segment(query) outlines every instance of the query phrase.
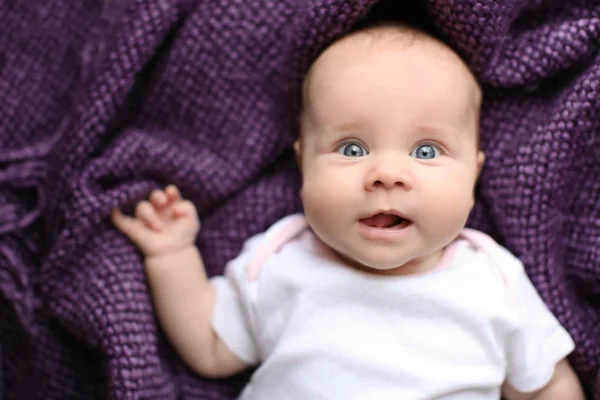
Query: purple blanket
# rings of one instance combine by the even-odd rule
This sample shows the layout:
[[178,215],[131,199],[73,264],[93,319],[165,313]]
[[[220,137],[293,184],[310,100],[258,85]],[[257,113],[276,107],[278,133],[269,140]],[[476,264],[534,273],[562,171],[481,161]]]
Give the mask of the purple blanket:
[[[154,188],[173,182],[199,207],[203,225],[198,242],[211,275],[221,272],[226,261],[236,255],[245,239],[285,215],[299,210],[299,179],[290,148],[296,133],[300,83],[305,70],[321,49],[365,16],[376,0],[245,1],[139,0],[121,1],[7,0],[0,5],[0,260],[0,396],[1,400],[90,398],[155,399],[193,398],[223,400],[234,398],[247,378],[247,373],[226,381],[205,380],[190,373],[165,341],[154,318],[139,253],[111,226],[107,218],[112,207],[134,204]],[[473,0],[429,0],[426,5],[439,32],[466,57],[485,88],[485,104],[482,120],[482,144],[488,157],[470,225],[485,230],[521,257],[543,298],[576,340],[577,348],[570,359],[591,397],[600,398],[600,4],[589,1]]]

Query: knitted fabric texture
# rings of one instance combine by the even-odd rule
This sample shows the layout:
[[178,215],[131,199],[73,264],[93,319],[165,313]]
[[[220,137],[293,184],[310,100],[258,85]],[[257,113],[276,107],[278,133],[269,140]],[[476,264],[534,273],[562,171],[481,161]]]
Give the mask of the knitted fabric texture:
[[[321,50],[366,16],[376,0],[244,1],[143,0],[103,1],[31,0],[26,2],[6,1],[1,5],[0,44],[0,286],[0,396],[3,400],[112,398],[119,399],[233,399],[247,381],[248,373],[224,381],[207,380],[190,373],[165,340],[155,319],[139,252],[109,224],[108,215],[114,206],[132,206],[155,188],[174,183],[197,205],[203,225],[198,240],[210,276],[222,272],[226,262],[237,254],[244,240],[285,215],[301,210],[298,195],[300,180],[291,147],[296,135],[302,75]],[[577,348],[570,358],[589,395],[600,398],[600,152],[597,147],[600,133],[600,5],[589,2],[463,0],[430,0],[425,4],[439,33],[467,59],[484,88],[481,136],[487,159],[470,225],[488,232],[524,260],[529,275],[546,303],[576,340]]]

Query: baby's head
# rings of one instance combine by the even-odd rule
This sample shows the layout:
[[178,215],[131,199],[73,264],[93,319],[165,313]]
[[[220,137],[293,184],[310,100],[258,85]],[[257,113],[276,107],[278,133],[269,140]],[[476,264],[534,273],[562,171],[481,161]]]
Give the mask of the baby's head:
[[307,220],[320,239],[350,263],[360,268],[382,273],[407,273],[427,270],[438,261],[445,246],[455,239],[464,226],[474,202],[474,187],[484,160],[478,137],[481,91],[469,69],[456,53],[437,39],[407,26],[389,24],[369,28],[347,35],[326,49],[313,64],[304,82],[300,137],[294,146],[303,177],[302,198]]

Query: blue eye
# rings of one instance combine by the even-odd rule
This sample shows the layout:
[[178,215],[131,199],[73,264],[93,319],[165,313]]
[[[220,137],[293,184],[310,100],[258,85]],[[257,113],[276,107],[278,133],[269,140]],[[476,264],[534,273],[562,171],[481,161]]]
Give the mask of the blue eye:
[[344,144],[339,147],[338,152],[342,154],[347,157],[362,157],[368,155],[368,151],[361,144],[354,142]]
[[422,144],[415,148],[410,154],[410,156],[415,158],[422,159],[432,159],[440,156],[440,152],[436,146],[428,144]]

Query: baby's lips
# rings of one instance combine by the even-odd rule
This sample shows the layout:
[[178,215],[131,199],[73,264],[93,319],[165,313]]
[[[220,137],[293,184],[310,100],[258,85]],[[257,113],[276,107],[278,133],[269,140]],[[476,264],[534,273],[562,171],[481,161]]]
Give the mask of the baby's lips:
[[405,220],[397,215],[386,213],[378,213],[370,217],[361,219],[360,221],[369,227],[384,228],[392,227],[392,226],[400,224]]

